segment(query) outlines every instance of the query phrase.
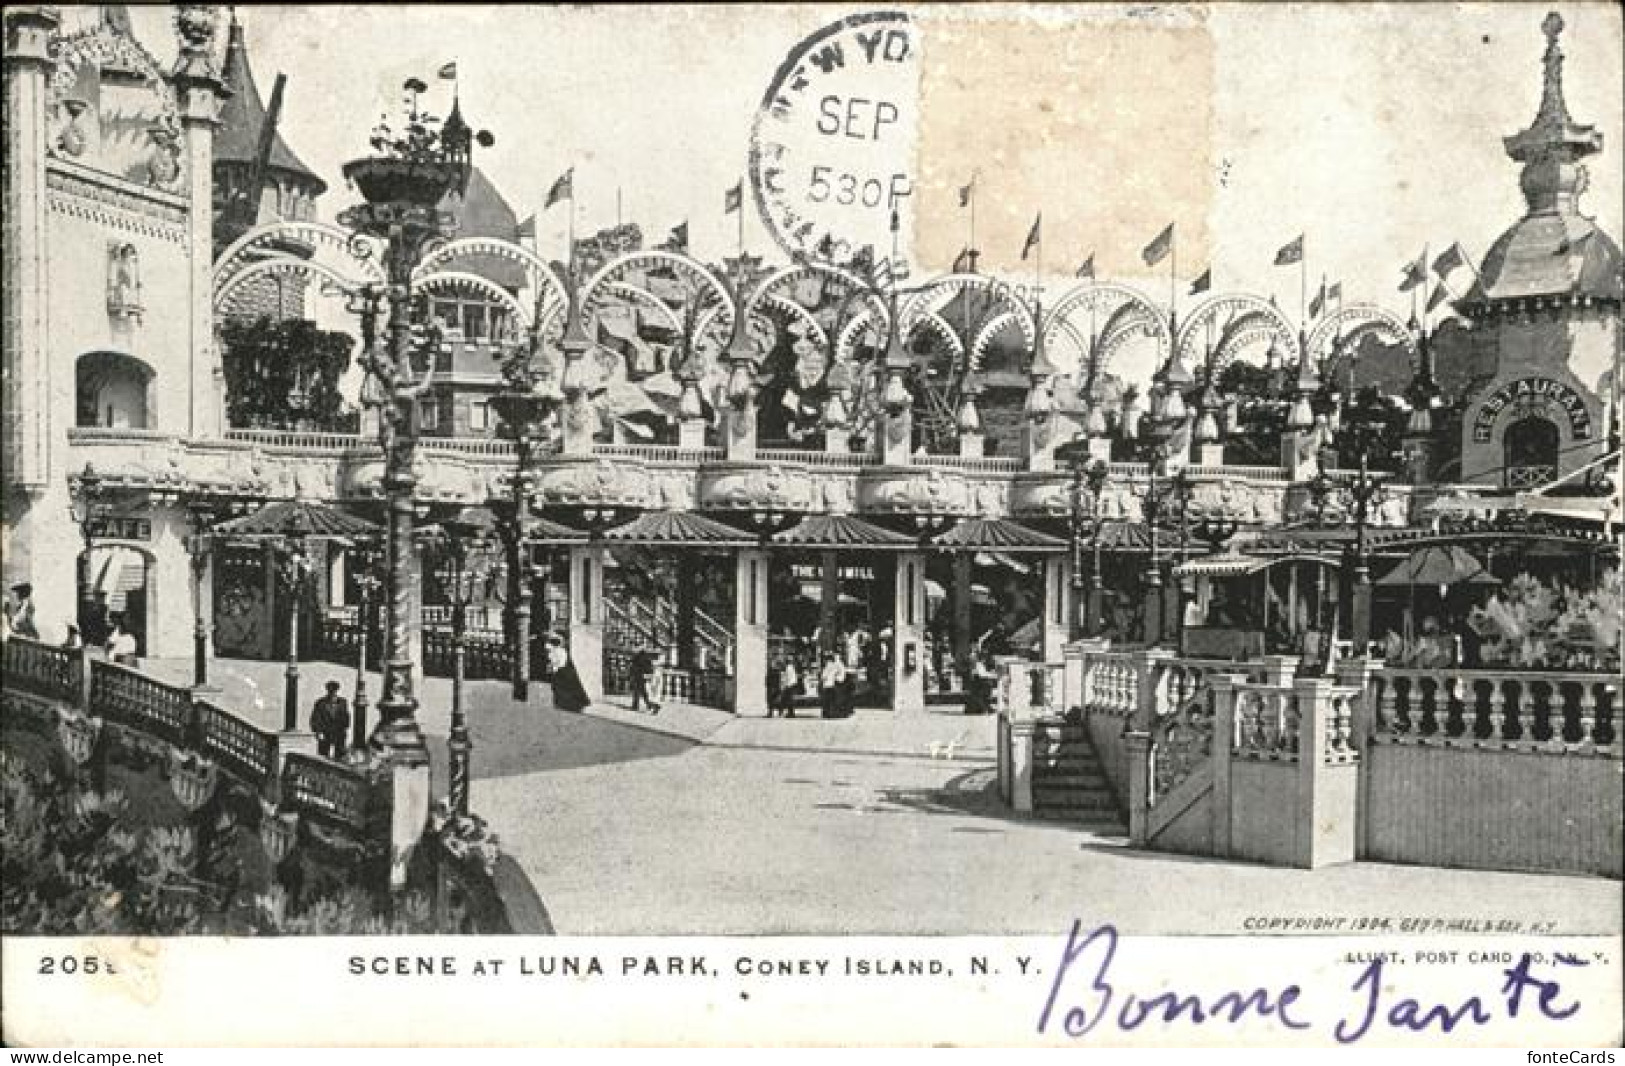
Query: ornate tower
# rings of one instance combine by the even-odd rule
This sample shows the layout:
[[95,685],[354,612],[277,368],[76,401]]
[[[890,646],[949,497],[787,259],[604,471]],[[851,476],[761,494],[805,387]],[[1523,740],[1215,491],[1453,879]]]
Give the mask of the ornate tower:
[[1580,212],[1579,200],[1588,182],[1582,159],[1603,149],[1602,133],[1571,119],[1563,91],[1562,17],[1551,12],[1541,25],[1547,38],[1541,103],[1530,127],[1503,140],[1507,154],[1522,166],[1520,181],[1527,213],[1496,241],[1485,256],[1478,281],[1461,306],[1483,337],[1482,351],[1493,377],[1469,402],[1463,424],[1460,480],[1531,488],[1571,472],[1595,458],[1606,445],[1605,401],[1618,355],[1622,288],[1620,251],[1617,243]]

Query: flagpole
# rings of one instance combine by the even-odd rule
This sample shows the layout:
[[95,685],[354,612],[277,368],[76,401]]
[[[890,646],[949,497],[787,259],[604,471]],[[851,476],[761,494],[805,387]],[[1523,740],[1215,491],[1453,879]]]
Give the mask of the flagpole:
[[1300,322],[1304,323],[1304,328],[1307,329],[1307,303],[1306,299],[1307,283],[1307,243],[1306,236],[1300,235],[1301,246],[1299,259],[1300,267]]
[[1170,340],[1171,344],[1170,359],[1175,353],[1173,349],[1177,348],[1177,282],[1177,231],[1171,223],[1169,230],[1170,240]]
[[975,243],[976,219],[976,197],[977,193],[976,184],[977,176],[974,170],[970,183],[969,208],[969,264],[973,274],[975,270],[976,254]]
[[616,192],[616,224],[617,230],[622,225],[622,189],[618,186]]
[[744,256],[745,246],[744,232],[745,228],[745,214],[743,204],[743,175],[738,185],[740,192],[738,211],[737,235],[738,253],[741,258]]

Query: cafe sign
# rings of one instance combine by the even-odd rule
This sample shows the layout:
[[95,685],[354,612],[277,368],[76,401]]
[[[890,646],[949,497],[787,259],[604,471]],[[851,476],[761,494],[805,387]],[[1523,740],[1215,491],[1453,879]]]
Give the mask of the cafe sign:
[[1555,407],[1561,410],[1568,420],[1571,439],[1577,441],[1589,440],[1592,436],[1591,417],[1584,398],[1571,386],[1549,378],[1527,377],[1501,385],[1483,401],[1473,422],[1473,439],[1477,442],[1492,441],[1496,422],[1508,405],[1526,409],[1532,413],[1547,414]]
[[151,519],[120,516],[99,516],[91,519],[87,524],[87,532],[90,537],[100,539],[115,539],[146,542],[151,540]]

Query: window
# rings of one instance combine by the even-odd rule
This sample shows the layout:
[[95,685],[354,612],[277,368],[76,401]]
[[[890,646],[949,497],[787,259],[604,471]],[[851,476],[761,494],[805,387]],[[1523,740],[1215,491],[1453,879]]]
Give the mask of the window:
[[484,431],[489,429],[489,404],[484,401],[473,401],[470,406],[470,429]]
[[439,406],[438,397],[419,401],[420,428],[426,430],[436,430],[439,426]]

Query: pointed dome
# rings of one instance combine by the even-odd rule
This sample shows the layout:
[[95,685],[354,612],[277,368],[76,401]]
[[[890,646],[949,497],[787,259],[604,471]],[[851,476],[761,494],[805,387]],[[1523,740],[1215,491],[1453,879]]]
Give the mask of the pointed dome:
[[[248,58],[242,26],[234,17],[231,23],[222,78],[231,94],[224,104],[220,118],[221,126],[214,142],[214,161],[218,163],[253,165],[266,115],[266,106],[257,86]],[[284,172],[312,186],[311,196],[319,196],[327,189],[326,183],[309,169],[291,150],[278,130],[273,137],[267,165],[271,170]]]
[[[452,214],[458,224],[452,239],[475,238],[490,238],[517,243],[518,223],[516,213],[496,187],[477,166],[470,171],[466,189],[461,193],[447,193],[439,208]],[[449,264],[449,268],[477,274],[498,285],[511,290],[518,290],[528,284],[525,269],[515,260],[480,254],[459,256]]]

